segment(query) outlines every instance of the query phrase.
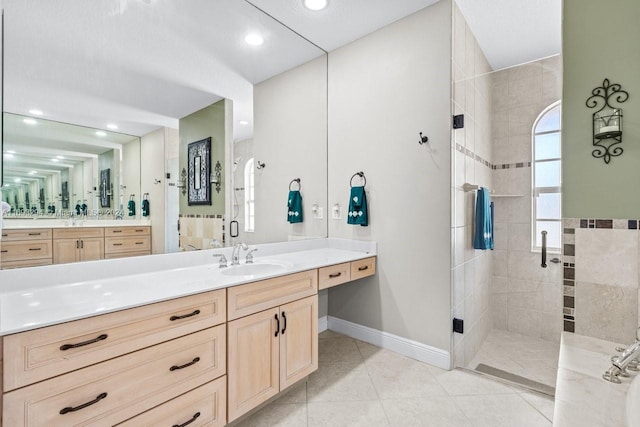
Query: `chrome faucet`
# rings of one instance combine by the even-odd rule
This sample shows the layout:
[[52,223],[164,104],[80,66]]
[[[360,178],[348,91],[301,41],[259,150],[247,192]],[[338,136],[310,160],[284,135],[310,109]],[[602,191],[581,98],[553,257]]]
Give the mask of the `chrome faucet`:
[[192,252],[193,251],[201,250],[193,245],[189,244],[188,244],[184,246],[185,251],[187,248],[191,248]]
[[622,383],[618,377],[628,377],[629,375],[627,369],[634,371],[639,371],[638,367],[640,355],[640,340],[635,340],[637,341],[624,350],[621,355],[612,357],[612,366],[603,374],[603,378],[608,381],[615,383]]
[[239,243],[234,246],[232,254],[231,266],[239,265],[240,264],[239,259],[240,249],[247,251],[250,248],[244,243]]
[[254,248],[247,253],[245,263],[248,264],[253,263],[253,257],[252,253],[258,251],[258,249],[256,248]]
[[224,268],[228,267],[227,260],[224,254],[215,254],[211,255],[214,257],[218,257],[220,258],[219,263],[219,268]]

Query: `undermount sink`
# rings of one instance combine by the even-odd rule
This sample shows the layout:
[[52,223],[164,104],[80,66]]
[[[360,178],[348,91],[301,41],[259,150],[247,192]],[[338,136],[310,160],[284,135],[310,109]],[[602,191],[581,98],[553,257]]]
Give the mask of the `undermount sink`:
[[286,267],[285,265],[272,263],[256,263],[254,264],[246,264],[234,266],[223,270],[222,273],[223,275],[232,276],[241,276],[254,275],[271,274],[280,273],[285,271]]

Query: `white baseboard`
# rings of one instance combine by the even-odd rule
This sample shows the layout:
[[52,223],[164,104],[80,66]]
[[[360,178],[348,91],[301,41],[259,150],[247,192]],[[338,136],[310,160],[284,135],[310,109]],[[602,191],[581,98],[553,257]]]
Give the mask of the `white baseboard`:
[[[398,353],[406,356],[435,366],[447,370],[451,369],[450,352],[392,334],[330,316],[326,316],[327,323],[325,328],[348,336]],[[323,318],[319,319],[319,330]]]
[[328,328],[328,316],[323,316],[318,319],[318,333],[320,333],[326,331]]

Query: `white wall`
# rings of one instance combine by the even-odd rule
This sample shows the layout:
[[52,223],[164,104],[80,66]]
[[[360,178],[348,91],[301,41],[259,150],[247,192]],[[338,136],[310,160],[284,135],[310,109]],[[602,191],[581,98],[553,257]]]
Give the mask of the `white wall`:
[[[122,146],[121,184],[126,187],[122,189],[123,204],[124,212],[124,219],[136,219],[140,217],[141,197],[141,140],[138,138]],[[136,205],[136,215],[132,217],[129,216],[129,212],[127,207],[131,195],[133,195],[133,199]],[[161,159],[160,163],[162,166],[163,162]],[[149,159],[150,163],[153,160]]]
[[[450,261],[451,257],[450,225],[451,99],[451,1],[446,0],[429,7],[329,54],[329,136],[328,153],[329,175],[329,207],[338,202],[343,208],[342,220],[329,220],[329,236],[378,241],[378,270],[375,276],[346,286],[331,288],[329,294],[329,315],[407,338],[441,349],[450,351],[451,321]],[[347,225],[345,215],[348,204],[350,176],[357,171],[365,171],[370,217],[369,227]],[[418,145],[419,132],[426,134],[430,140],[428,145]]]
[[[255,179],[256,199],[255,203],[256,213],[255,232],[253,238],[254,243],[278,242],[301,237],[327,237],[326,219],[314,219],[311,210],[314,203],[327,210],[327,78],[327,60],[326,55],[254,86],[254,146],[255,160],[266,163],[265,169],[256,170]],[[287,223],[286,207],[290,181],[300,177],[302,189],[304,222],[296,224]],[[242,230],[240,236],[244,238]]]

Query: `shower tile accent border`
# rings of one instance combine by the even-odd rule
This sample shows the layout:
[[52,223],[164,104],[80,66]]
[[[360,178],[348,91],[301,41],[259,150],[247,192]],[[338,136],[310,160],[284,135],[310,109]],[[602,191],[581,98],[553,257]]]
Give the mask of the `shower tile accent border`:
[[489,161],[483,158],[479,155],[457,143],[455,145],[455,149],[461,153],[474,160],[482,164],[492,170],[511,169],[518,168],[531,167],[531,162],[519,162],[507,164],[493,164]]
[[575,304],[575,255],[576,251],[575,236],[575,228],[589,229],[640,230],[640,219],[632,219],[572,218],[562,218],[563,236],[563,249],[562,253],[563,257],[563,309],[564,331],[574,333],[577,320],[575,316],[576,309]]

